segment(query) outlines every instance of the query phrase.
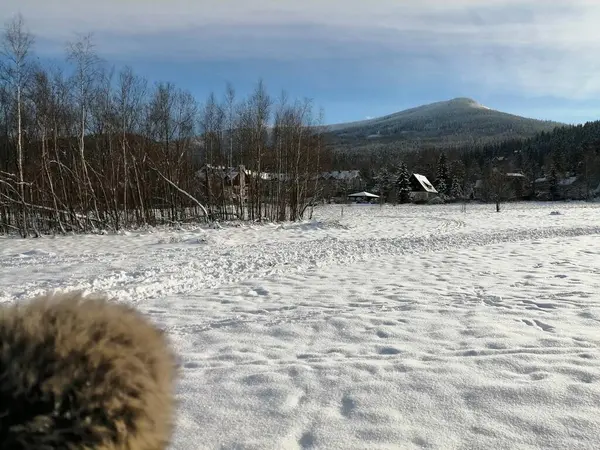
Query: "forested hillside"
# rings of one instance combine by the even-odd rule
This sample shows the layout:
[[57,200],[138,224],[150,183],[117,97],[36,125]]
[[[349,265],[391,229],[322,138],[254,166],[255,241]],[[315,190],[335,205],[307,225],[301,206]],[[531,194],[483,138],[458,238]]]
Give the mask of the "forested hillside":
[[417,150],[424,147],[447,148],[458,145],[469,144],[483,144],[511,139],[528,138],[541,131],[550,131],[561,124],[553,122],[530,119],[490,109],[469,98],[458,98],[449,101],[439,102],[407,110],[379,118],[363,121],[329,126],[327,136],[330,145],[336,152],[389,154]]
[[534,199],[537,193],[535,181],[542,179],[559,184],[560,180],[570,178],[572,182],[579,185],[577,195],[581,198],[590,197],[600,182],[600,120],[583,125],[559,127],[550,132],[542,132],[529,139],[515,139],[493,144],[481,145],[473,144],[453,147],[443,150],[429,146],[410,153],[387,155],[366,155],[362,157],[342,155],[336,155],[335,164],[342,166],[350,165],[359,166],[373,187],[389,184],[401,163],[405,163],[411,171],[426,174],[439,190],[448,195],[472,192],[477,180],[487,181],[497,172],[505,173],[524,174]]

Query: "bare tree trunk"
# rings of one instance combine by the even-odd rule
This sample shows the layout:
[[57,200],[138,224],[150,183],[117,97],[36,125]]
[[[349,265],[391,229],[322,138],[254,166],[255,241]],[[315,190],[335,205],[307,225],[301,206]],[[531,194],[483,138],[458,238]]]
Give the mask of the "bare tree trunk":
[[19,178],[18,182],[19,184],[19,189],[21,200],[21,209],[20,213],[21,217],[21,229],[22,237],[26,237],[28,233],[27,218],[26,212],[25,185],[23,166],[22,117],[21,90],[20,83],[17,87],[17,116],[18,126],[17,124],[18,132],[17,159]]
[[22,114],[23,107],[22,100],[22,92],[25,85],[27,83],[29,74],[27,57],[33,45],[34,40],[31,34],[25,30],[25,25],[23,17],[19,14],[12,21],[7,24],[3,38],[2,47],[2,53],[8,61],[7,65],[3,66],[4,76],[13,87],[16,94],[17,124],[17,162],[19,193],[21,202],[19,216],[20,214],[20,230],[22,237],[26,237],[28,233],[25,188],[25,181],[23,163],[24,156],[23,143],[23,137]]
[[67,233],[62,222],[58,206],[57,196],[55,191],[53,179],[49,168],[48,157],[47,139],[46,134],[46,129],[44,125],[42,132],[42,162],[45,174],[48,181],[51,196],[53,205],[56,222],[62,234]]
[[133,166],[137,193],[139,201],[139,206],[141,213],[141,217],[144,225],[147,225],[148,216],[145,205],[143,193],[141,188],[142,184],[140,178],[138,169],[138,165],[135,157],[132,157],[132,164]]
[[186,191],[178,186],[159,171],[156,167],[151,167],[156,171],[159,176],[171,186],[177,190],[177,191],[185,196],[195,203],[202,211],[205,217],[208,221],[209,217],[208,212],[204,206],[194,197]]
[[[96,219],[100,219],[96,194],[88,170],[88,164],[85,154],[85,138],[87,123],[86,119],[91,89],[96,77],[98,59],[94,51],[91,39],[91,35],[87,35],[77,42],[68,44],[68,59],[75,62],[76,66],[76,78],[79,90],[79,116],[80,120],[79,127],[79,139],[78,148],[82,174],[83,179],[78,181],[88,187]],[[87,201],[83,208],[87,209]]]

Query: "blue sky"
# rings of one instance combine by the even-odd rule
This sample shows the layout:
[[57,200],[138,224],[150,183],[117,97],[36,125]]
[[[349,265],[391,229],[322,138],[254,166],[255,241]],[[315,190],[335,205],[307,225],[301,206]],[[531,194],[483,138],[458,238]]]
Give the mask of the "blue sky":
[[307,0],[102,0],[3,0],[0,17],[3,23],[20,11],[36,39],[36,55],[43,59],[62,59],[66,41],[76,39],[79,33],[93,32],[99,56],[118,67],[127,64],[151,81],[172,81],[202,100],[211,90],[221,95],[227,81],[232,82],[241,96],[250,91],[259,78],[263,78],[274,97],[284,88],[293,97],[308,97],[324,108],[326,122],[333,123],[379,116],[417,105],[458,97],[470,97],[489,107],[525,116],[576,123],[600,119],[600,2],[596,0]]

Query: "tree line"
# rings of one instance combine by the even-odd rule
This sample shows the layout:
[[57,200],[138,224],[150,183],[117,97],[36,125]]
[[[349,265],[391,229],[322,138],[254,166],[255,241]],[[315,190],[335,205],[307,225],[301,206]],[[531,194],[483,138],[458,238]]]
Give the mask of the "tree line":
[[65,45],[69,70],[37,64],[33,55],[35,40],[20,15],[6,25],[2,38],[0,61],[0,233],[18,233],[27,236],[51,232],[84,232],[197,220],[293,220],[303,217],[320,190],[317,174],[332,161],[323,144],[322,111],[316,111],[310,100],[290,100],[285,93],[275,98],[269,94],[263,82],[259,81],[251,94],[240,98],[230,83],[220,99],[213,93],[201,103],[189,92],[167,81],[151,84],[128,67],[118,71],[100,59],[90,34]]
[[[488,200],[507,200],[516,197],[560,199],[558,184],[561,179],[573,177],[577,179],[579,198],[589,198],[600,183],[600,120],[584,124],[572,126],[560,126],[549,132],[545,131],[526,139],[513,139],[486,143],[474,142],[448,147],[444,149],[424,146],[413,151],[354,154],[334,153],[333,164],[345,169],[350,167],[360,169],[365,176],[368,186],[381,193],[386,198],[394,195],[393,186],[399,172],[398,167],[403,163],[413,172],[421,173],[429,178],[440,193],[451,199],[469,199],[478,180],[488,192]],[[500,176],[507,173],[524,174],[527,185],[523,189],[530,194],[524,196],[515,188],[513,180]],[[547,192],[539,192],[538,185],[535,180],[545,179],[543,185]]]
[[547,176],[553,189],[560,178],[575,175],[585,183],[588,194],[600,181],[600,121],[583,125],[559,127],[527,139],[484,142],[477,138],[441,148],[424,144],[406,152],[389,147],[382,151],[346,152],[332,150],[321,111],[316,111],[310,100],[290,100],[285,93],[273,98],[260,80],[251,94],[240,97],[229,83],[221,97],[213,93],[200,102],[191,93],[168,82],[150,83],[127,66],[118,71],[99,58],[90,35],[66,44],[64,53],[70,69],[38,65],[33,55],[35,41],[20,15],[5,26],[0,45],[0,233],[19,233],[24,236],[53,232],[85,232],[201,220],[292,220],[301,219],[322,194],[319,173],[330,170],[360,170],[369,187],[403,202],[407,200],[407,171],[425,174],[444,195],[453,198],[467,198],[477,180],[488,181],[499,199],[506,187],[496,175],[498,171],[521,171],[529,178],[535,199],[535,179]]

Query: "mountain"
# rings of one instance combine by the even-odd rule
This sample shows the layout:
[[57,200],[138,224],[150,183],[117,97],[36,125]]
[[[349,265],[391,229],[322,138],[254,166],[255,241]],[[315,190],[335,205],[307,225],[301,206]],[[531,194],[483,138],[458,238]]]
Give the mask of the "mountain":
[[361,121],[331,125],[327,127],[326,134],[332,149],[343,151],[386,150],[413,150],[427,146],[441,148],[472,143],[481,143],[531,137],[542,131],[551,131],[561,123],[532,119],[497,111],[486,107],[469,98],[457,98],[452,100],[433,103],[399,112],[378,118]]

